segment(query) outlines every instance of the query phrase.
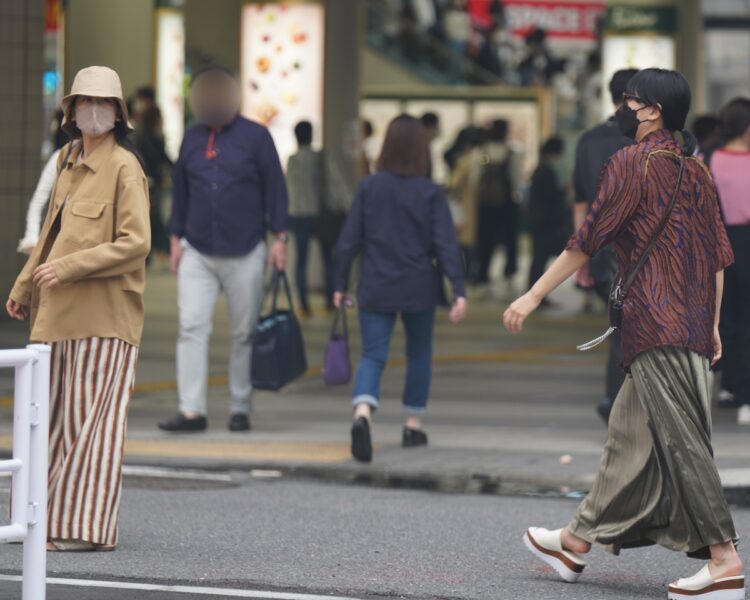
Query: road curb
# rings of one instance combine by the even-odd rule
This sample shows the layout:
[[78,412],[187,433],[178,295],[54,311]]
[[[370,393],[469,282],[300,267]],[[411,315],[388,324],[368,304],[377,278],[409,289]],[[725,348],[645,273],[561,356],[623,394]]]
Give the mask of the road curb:
[[[385,465],[363,465],[348,463],[329,464],[315,463],[284,463],[268,461],[217,460],[213,459],[189,460],[171,457],[126,457],[125,464],[130,466],[155,467],[210,472],[233,472],[252,477],[264,478],[271,473],[277,477],[349,485],[367,486],[376,488],[486,495],[512,496],[562,497],[581,500],[589,491],[594,475],[560,477],[540,476],[523,476],[492,473],[457,471],[452,472],[416,471],[399,470]],[[723,488],[728,504],[750,508],[750,485],[730,485]]]

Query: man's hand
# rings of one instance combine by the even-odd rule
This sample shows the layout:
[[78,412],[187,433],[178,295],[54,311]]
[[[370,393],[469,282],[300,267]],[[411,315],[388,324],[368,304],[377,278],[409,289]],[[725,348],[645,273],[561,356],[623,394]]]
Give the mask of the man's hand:
[[36,268],[33,275],[33,278],[35,285],[42,289],[52,289],[59,286],[60,282],[56,273],[54,266],[50,263],[45,263]]
[[449,318],[453,324],[457,324],[464,320],[467,314],[468,304],[466,298],[460,297],[454,300],[450,313]]
[[172,273],[176,275],[178,272],[182,251],[180,238],[171,235],[170,240],[170,266]]
[[269,254],[269,265],[274,268],[280,271],[284,271],[286,267],[287,257],[287,243],[282,239],[278,238],[272,243]]
[[6,304],[6,309],[9,315],[12,319],[24,321],[28,317],[29,311],[28,307],[20,304],[9,298]]

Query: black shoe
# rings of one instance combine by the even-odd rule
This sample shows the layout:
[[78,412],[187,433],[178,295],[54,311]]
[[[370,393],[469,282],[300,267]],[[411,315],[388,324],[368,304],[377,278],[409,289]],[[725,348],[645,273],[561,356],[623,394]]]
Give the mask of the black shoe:
[[201,432],[207,430],[207,420],[205,416],[201,416],[190,418],[181,413],[180,413],[175,416],[158,424],[159,429],[170,432]]
[[251,428],[251,424],[248,414],[237,413],[232,415],[229,421],[228,427],[229,431],[236,432],[249,431]]
[[606,424],[608,424],[609,418],[614,402],[608,398],[604,398],[597,404],[596,410],[599,416],[603,419]]
[[410,428],[404,426],[402,438],[402,446],[405,448],[410,448],[422,446],[426,446],[428,443],[428,438],[424,431]]
[[369,421],[364,417],[360,417],[353,422],[351,433],[351,452],[355,459],[361,462],[371,462],[373,453],[372,446]]

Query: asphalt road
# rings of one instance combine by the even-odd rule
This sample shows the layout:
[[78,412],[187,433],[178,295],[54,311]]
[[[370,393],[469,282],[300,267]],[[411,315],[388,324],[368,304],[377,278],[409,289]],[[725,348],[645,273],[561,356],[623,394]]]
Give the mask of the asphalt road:
[[[551,570],[535,562],[520,543],[526,525],[563,526],[575,508],[575,501],[563,499],[500,497],[349,487],[280,479],[272,481],[242,480],[238,485],[192,489],[133,481],[124,490],[120,546],[117,552],[96,554],[49,554],[48,577],[130,582],[141,588],[120,590],[114,588],[49,586],[48,600],[79,600],[104,599],[185,600],[192,598],[250,597],[283,600],[314,600],[295,593],[363,599],[379,597],[524,600],[664,598],[668,581],[694,573],[702,564],[659,548],[627,551],[618,559],[598,550],[592,554],[584,577],[575,586],[558,582]],[[0,571],[7,574],[19,574],[21,549],[17,546],[1,546]],[[742,539],[750,532],[750,510],[738,509],[733,513]],[[20,598],[20,584],[0,581],[0,598]],[[148,591],[143,584],[185,585],[197,593],[181,593],[177,590]],[[219,596],[194,590],[195,586],[236,590],[237,596]],[[240,595],[240,590],[255,591],[252,595]]]

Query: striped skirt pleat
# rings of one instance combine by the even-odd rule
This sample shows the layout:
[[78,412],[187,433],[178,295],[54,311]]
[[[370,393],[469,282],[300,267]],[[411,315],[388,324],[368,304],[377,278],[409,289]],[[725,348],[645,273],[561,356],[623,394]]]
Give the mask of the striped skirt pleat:
[[117,544],[119,511],[122,477],[122,464],[128,408],[134,382],[138,348],[118,339],[89,338],[52,343],[52,362],[50,408],[50,444],[48,526],[48,539],[84,541],[111,547]]

